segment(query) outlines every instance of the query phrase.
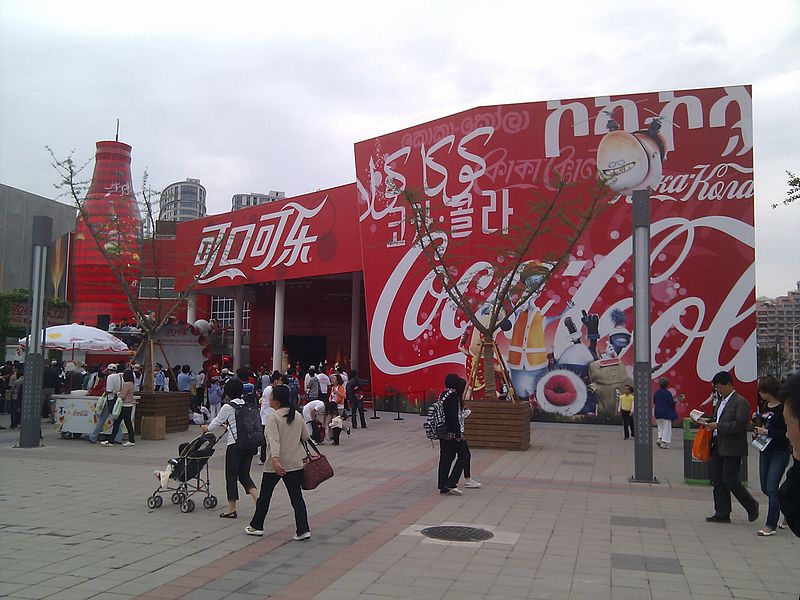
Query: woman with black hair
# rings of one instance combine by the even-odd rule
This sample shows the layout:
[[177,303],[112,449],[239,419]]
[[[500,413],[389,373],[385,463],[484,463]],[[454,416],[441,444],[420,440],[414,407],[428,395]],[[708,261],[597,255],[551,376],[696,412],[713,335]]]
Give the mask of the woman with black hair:
[[242,380],[233,378],[227,381],[224,387],[225,396],[229,398],[230,402],[223,405],[219,412],[208,425],[202,425],[201,429],[205,432],[220,427],[225,427],[227,431],[227,443],[225,463],[225,473],[228,510],[219,515],[223,518],[237,518],[236,506],[238,498],[237,480],[249,495],[256,501],[257,497],[256,487],[250,475],[250,470],[254,452],[240,450],[236,444],[237,429],[234,405],[242,406],[246,403],[241,397],[243,390]]
[[[112,432],[109,441],[100,442],[102,445],[107,446],[118,444],[117,438],[123,419],[127,432],[128,440],[120,445],[126,447],[135,446],[135,439],[134,428],[132,422],[132,413],[136,404],[136,400],[134,394],[134,378],[132,370],[126,369],[122,375],[122,385],[119,393],[119,397],[122,401],[122,407],[121,411],[114,421]],[[113,409],[112,405],[109,410]]]
[[311,536],[306,506],[302,495],[301,484],[303,473],[303,459],[306,455],[301,442],[308,440],[310,436],[308,429],[292,402],[289,388],[283,384],[273,388],[269,404],[276,410],[267,417],[265,432],[268,451],[262,479],[261,491],[256,504],[256,509],[250,523],[244,530],[247,535],[262,536],[273,490],[281,478],[286,488],[295,514],[296,533],[293,539],[297,541],[308,540]]
[[[465,466],[464,462],[465,458],[464,449],[461,443],[464,439],[462,426],[459,417],[461,406],[461,399],[466,383],[464,379],[452,373],[446,376],[444,381],[445,389],[440,395],[438,402],[442,402],[445,422],[445,430],[440,439],[440,456],[438,468],[438,487],[441,494],[456,495],[464,494],[457,486]],[[457,391],[461,389],[462,395]]]

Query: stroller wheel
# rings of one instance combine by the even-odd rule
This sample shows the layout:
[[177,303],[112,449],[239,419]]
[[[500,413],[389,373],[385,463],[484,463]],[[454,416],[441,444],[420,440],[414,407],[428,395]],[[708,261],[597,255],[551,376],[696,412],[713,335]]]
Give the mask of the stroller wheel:
[[211,500],[212,504],[211,508],[213,508],[217,506],[218,504],[218,500],[215,496],[211,495],[209,498]]
[[213,508],[216,504],[215,500],[216,500],[213,496],[209,496],[203,499],[203,504],[204,508],[209,509]]
[[157,508],[157,506],[156,497],[151,496],[147,498],[147,504],[148,508],[153,509]]
[[181,504],[180,509],[182,513],[189,513],[193,511],[195,507],[195,503],[191,499],[187,499]]
[[180,504],[183,500],[180,493],[176,492],[172,494],[171,498],[171,502],[174,504]]
[[158,508],[162,506],[163,502],[163,498],[161,496],[157,496],[155,497],[154,498],[155,504],[155,508]]

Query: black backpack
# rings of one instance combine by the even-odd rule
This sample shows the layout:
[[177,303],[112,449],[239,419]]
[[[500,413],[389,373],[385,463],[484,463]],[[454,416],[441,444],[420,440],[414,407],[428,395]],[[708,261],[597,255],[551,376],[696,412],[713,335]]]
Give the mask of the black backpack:
[[264,428],[261,422],[260,413],[259,409],[254,405],[246,403],[242,405],[232,402],[231,404],[234,408],[236,428],[235,442],[237,449],[244,451],[254,451],[265,444]]

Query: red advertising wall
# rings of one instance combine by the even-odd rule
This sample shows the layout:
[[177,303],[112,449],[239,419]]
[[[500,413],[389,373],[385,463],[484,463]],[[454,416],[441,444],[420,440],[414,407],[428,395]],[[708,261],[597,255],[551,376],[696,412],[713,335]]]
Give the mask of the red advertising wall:
[[[749,85],[481,107],[355,144],[360,233],[363,252],[373,390],[376,394],[417,390],[422,385],[438,390],[446,372],[465,373],[468,356],[458,348],[467,321],[448,301],[413,241],[414,230],[399,192],[412,189],[430,204],[430,216],[444,225],[448,243],[458,244],[458,256],[452,256],[461,285],[479,288],[495,260],[486,243],[498,234],[529,218],[530,197],[552,193],[549,183],[555,173],[573,182],[589,196],[588,182],[602,171],[614,193],[608,205],[580,239],[568,261],[557,270],[542,291],[511,316],[512,328],[497,335],[517,393],[546,413],[567,416],[610,413],[609,385],[619,386],[633,369],[631,194],[634,189],[651,189],[651,308],[654,378],[666,376],[674,392],[687,394],[678,411],[681,417],[709,396],[711,377],[720,370],[731,370],[739,390],[753,401],[756,374],[753,170],[751,96]],[[598,318],[597,357],[590,355],[583,311]],[[540,240],[526,256],[532,265],[548,252]],[[569,317],[579,328],[572,337],[566,324]]]
[[210,288],[357,271],[361,270],[361,249],[356,227],[357,219],[354,184],[348,184],[276,202],[179,224],[177,235],[191,266],[177,274],[176,287],[182,289],[189,285],[195,275],[199,275],[197,289]]

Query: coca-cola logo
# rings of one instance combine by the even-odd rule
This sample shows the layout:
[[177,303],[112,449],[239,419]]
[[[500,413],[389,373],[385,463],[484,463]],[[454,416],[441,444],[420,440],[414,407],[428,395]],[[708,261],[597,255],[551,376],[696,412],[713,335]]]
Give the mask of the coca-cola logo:
[[[654,361],[662,364],[654,376],[670,372],[693,346],[697,346],[696,377],[708,381],[720,370],[732,370],[739,381],[755,380],[755,330],[747,338],[729,337],[728,333],[753,316],[756,307],[753,302],[754,278],[752,266],[731,282],[729,290],[716,290],[720,308],[708,305],[701,285],[692,295],[687,288],[676,283],[684,279],[681,270],[688,266],[693,244],[706,232],[712,231],[754,247],[754,231],[752,225],[722,216],[707,216],[694,219],[665,218],[653,223],[651,261],[656,265],[651,280],[659,304],[650,330]],[[464,365],[465,357],[455,342],[464,332],[466,324],[437,282],[434,273],[421,268],[422,247],[412,245],[401,259],[383,286],[375,306],[370,333],[370,352],[375,367],[387,375],[403,375],[428,367],[447,364]],[[613,302],[603,303],[600,312],[601,332],[612,330],[611,313],[615,310],[627,310],[633,307],[630,284],[625,289],[627,293],[619,294],[621,268],[632,256],[631,238],[624,238],[591,265],[576,257],[574,262],[579,267],[567,266],[565,270],[585,274],[579,277],[556,276],[543,295],[542,312],[561,310],[570,296],[574,306],[549,327],[556,355],[571,343],[562,324],[568,316],[580,323],[581,311],[598,312],[598,299],[614,298]],[[472,288],[490,295],[493,290],[484,288],[494,272],[492,264],[478,261],[464,269],[457,286],[463,289]],[[423,338],[430,340],[440,339],[450,343],[427,343],[424,353],[409,351],[412,345]],[[565,295],[558,292],[559,279],[566,283]],[[402,332],[403,343],[398,343],[397,332]],[[671,262],[663,262],[663,257],[675,257]],[[721,357],[732,354],[726,361]]]
[[320,236],[311,234],[311,221],[323,208],[328,200],[327,196],[311,209],[294,202],[288,202],[279,210],[261,215],[256,223],[247,223],[234,226],[232,221],[207,226],[202,229],[203,236],[199,243],[194,261],[195,267],[201,267],[197,281],[202,285],[226,278],[232,280],[247,277],[242,263],[254,263],[249,269],[258,271],[279,266],[289,267],[310,261],[309,250]]

